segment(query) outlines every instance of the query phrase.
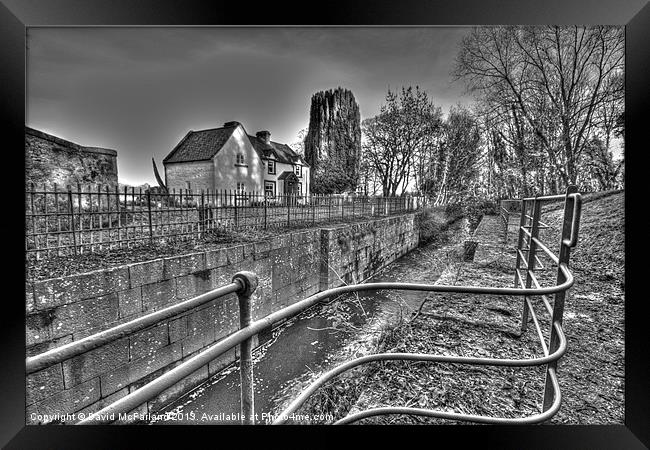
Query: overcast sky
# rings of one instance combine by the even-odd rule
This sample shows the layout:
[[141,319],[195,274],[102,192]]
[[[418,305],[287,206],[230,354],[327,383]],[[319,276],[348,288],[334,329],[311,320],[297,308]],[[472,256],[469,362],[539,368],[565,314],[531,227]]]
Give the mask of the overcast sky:
[[162,171],[162,160],[188,131],[222,126],[224,122],[236,120],[242,123],[249,134],[268,129],[273,140],[289,144],[296,142],[299,130],[308,127],[311,96],[316,92],[341,86],[352,91],[360,108],[362,119],[374,116],[383,102],[388,88],[420,85],[446,113],[451,105],[470,101],[463,93],[463,85],[452,82],[450,75],[460,39],[470,28],[435,27],[399,28],[153,28],[29,28],[27,60],[27,110],[26,125],[82,145],[111,148],[118,151],[118,173],[120,182],[137,185],[145,182],[155,184],[151,163],[152,155]]

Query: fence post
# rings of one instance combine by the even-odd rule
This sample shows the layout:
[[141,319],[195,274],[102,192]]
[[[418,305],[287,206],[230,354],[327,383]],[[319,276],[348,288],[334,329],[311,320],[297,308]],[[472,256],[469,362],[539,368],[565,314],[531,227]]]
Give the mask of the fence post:
[[[238,221],[239,223],[238,217],[237,198],[237,190],[235,190],[234,193],[234,215],[235,229],[238,229]],[[231,200],[232,198],[232,193],[231,195]]]
[[[570,241],[572,232],[578,230],[572,230],[574,211],[576,207],[576,197],[570,195],[578,192],[577,186],[571,185],[567,187],[565,199],[563,224],[562,233],[560,239],[560,249],[558,257],[557,285],[565,282],[566,278],[561,268],[564,264],[568,266],[570,256],[571,242],[565,242]],[[549,342],[549,354],[555,353],[559,346],[559,338],[557,333],[553,324],[558,321],[561,326],[566,296],[566,290],[556,293],[553,305],[553,310]],[[553,386],[549,371],[557,369],[557,360],[547,363],[544,398],[543,401],[543,411],[547,411],[553,403]]]
[[266,194],[266,192],[264,192],[263,202],[264,212],[264,230],[267,230],[267,204],[268,200]]
[[153,244],[153,232],[152,221],[151,200],[151,193],[149,188],[147,191],[148,215],[149,229],[150,239],[150,243]]
[[[529,240],[526,273],[526,278],[525,287],[530,289],[532,282],[531,272],[534,271],[535,265],[535,256],[537,244],[534,242],[533,238],[538,238],[539,232],[539,223],[541,212],[541,202],[536,197],[533,201],[532,212],[532,220],[530,232],[531,236]],[[526,329],[528,320],[528,307],[526,299],[530,297],[526,296],[525,295],[523,303],[522,322],[521,329],[522,336]]]
[[[254,418],[254,383],[252,354],[253,338],[249,337],[240,344],[240,384],[241,406],[241,423],[244,425],[250,425],[255,423]],[[239,302],[240,330],[249,326],[252,320],[252,308],[251,297],[258,285],[258,278],[254,273],[246,271],[242,271],[235,274],[232,281],[240,283],[242,288],[237,292]]]
[[203,238],[205,233],[206,225],[207,222],[206,217],[205,199],[204,195],[204,191],[202,188],[201,193],[201,210],[200,208],[201,213],[199,216],[199,223],[200,237]]
[[331,193],[328,197],[328,221],[331,221],[331,202],[332,198]]
[[519,275],[518,271],[520,267],[521,258],[518,250],[522,250],[523,238],[524,234],[523,229],[524,224],[525,226],[526,204],[526,200],[522,198],[521,203],[520,221],[518,231],[518,237],[516,249],[516,262],[515,269],[514,286],[515,288],[519,287]]
[[287,195],[285,192],[285,199],[287,206],[287,227],[291,226],[290,225],[290,212],[291,200],[292,200],[290,195]]
[[76,235],[76,231],[74,219],[74,213],[72,195],[72,190],[70,185],[67,186],[68,192],[68,200],[70,215],[71,228],[72,232],[73,240],[73,244],[74,254],[76,255],[78,254],[77,249]]

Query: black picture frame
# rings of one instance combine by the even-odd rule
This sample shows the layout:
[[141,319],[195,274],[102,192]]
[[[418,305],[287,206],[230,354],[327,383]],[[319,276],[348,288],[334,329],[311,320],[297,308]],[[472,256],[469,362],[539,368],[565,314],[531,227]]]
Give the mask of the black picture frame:
[[[453,447],[469,445],[491,448],[545,448],[634,449],[650,445],[650,406],[649,400],[650,361],[645,330],[645,296],[640,289],[644,264],[633,263],[634,254],[645,254],[641,217],[643,188],[639,186],[642,153],[647,145],[645,111],[648,105],[648,71],[650,67],[650,7],[645,0],[556,0],[545,2],[533,0],[382,1],[350,2],[336,1],[290,6],[268,1],[263,3],[185,0],[3,0],[0,6],[0,32],[2,36],[2,112],[4,129],[4,185],[22,190],[24,171],[25,67],[25,28],[36,26],[183,25],[433,25],[548,24],[606,24],[626,26],[626,173],[625,206],[626,212],[625,425],[573,426],[486,426],[460,425],[436,427],[353,427],[346,429],[347,433],[378,438],[392,436],[403,444]],[[248,429],[221,426],[216,433],[212,426],[184,428],[123,426],[111,427],[25,426],[24,406],[25,312],[23,307],[24,243],[17,237],[24,235],[22,194],[6,190],[4,205],[5,211],[16,211],[12,219],[1,221],[5,267],[4,280],[10,288],[4,296],[3,350],[0,442],[8,448],[118,448],[135,446],[134,439],[143,439],[149,448],[171,442],[179,437],[189,445],[198,445],[203,441],[216,445],[226,445],[224,433],[230,432],[247,441],[252,437]],[[340,446],[338,431],[319,427],[294,427],[289,430],[280,427],[277,444],[293,441],[305,446],[317,441]],[[254,434],[277,432],[267,427],[257,427]]]

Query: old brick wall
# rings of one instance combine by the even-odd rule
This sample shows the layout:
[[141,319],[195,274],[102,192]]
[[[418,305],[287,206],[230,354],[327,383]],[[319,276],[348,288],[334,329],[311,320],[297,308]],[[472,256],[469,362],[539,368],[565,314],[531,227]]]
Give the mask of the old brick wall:
[[73,185],[79,183],[85,185],[94,184],[116,186],[118,182],[117,154],[115,150],[99,148],[85,147],[33,129],[25,126],[25,145],[26,183],[46,184],[51,185],[55,183],[60,186]]
[[196,161],[193,162],[169,163],[165,165],[165,172],[166,186],[170,189],[188,189],[187,181],[190,183],[190,189],[195,190],[215,189],[214,178],[214,169],[212,161]]
[[[347,282],[364,279],[417,245],[414,214],[327,229],[313,229],[274,237],[267,241],[155,260],[26,284],[26,340],[28,357],[190,298],[229,283],[236,272],[248,269],[259,276],[259,286],[253,297],[253,320],[258,319],[325,289],[342,284],[332,268]],[[39,423],[39,416],[79,412],[92,413],[135,390],[238,329],[239,320],[236,294],[231,294],[134,334],[30,375],[27,379],[27,423]],[[154,412],[235,361],[237,349],[233,349],[139,408],[141,413]]]

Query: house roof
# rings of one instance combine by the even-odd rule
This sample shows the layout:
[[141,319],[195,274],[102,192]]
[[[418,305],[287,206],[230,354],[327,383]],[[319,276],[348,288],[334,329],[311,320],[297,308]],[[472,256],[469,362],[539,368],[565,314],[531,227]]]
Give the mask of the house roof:
[[278,176],[278,180],[283,180],[288,179],[292,181],[299,181],[298,178],[293,171],[284,171],[283,173]]
[[238,124],[235,122],[228,122],[224,127],[195,131],[190,130],[187,134],[163,160],[163,163],[171,163],[209,160],[214,157],[223,146],[233,133]]
[[[241,123],[237,122],[226,122],[223,127],[196,131],[189,131],[185,136],[163,160],[163,164],[172,163],[209,160],[213,158],[231,136],[235,129]],[[270,145],[256,136],[247,135],[252,145],[261,158],[268,159],[273,155],[277,161],[288,164],[293,164],[300,163],[303,165],[308,166],[306,162],[286,144],[270,141]]]
[[253,146],[261,157],[267,159],[272,155],[273,155],[278,162],[289,164],[301,163],[303,165],[308,166],[308,165],[303,158],[287,145],[272,141],[268,145],[261,139],[256,136],[248,135],[250,141]]

